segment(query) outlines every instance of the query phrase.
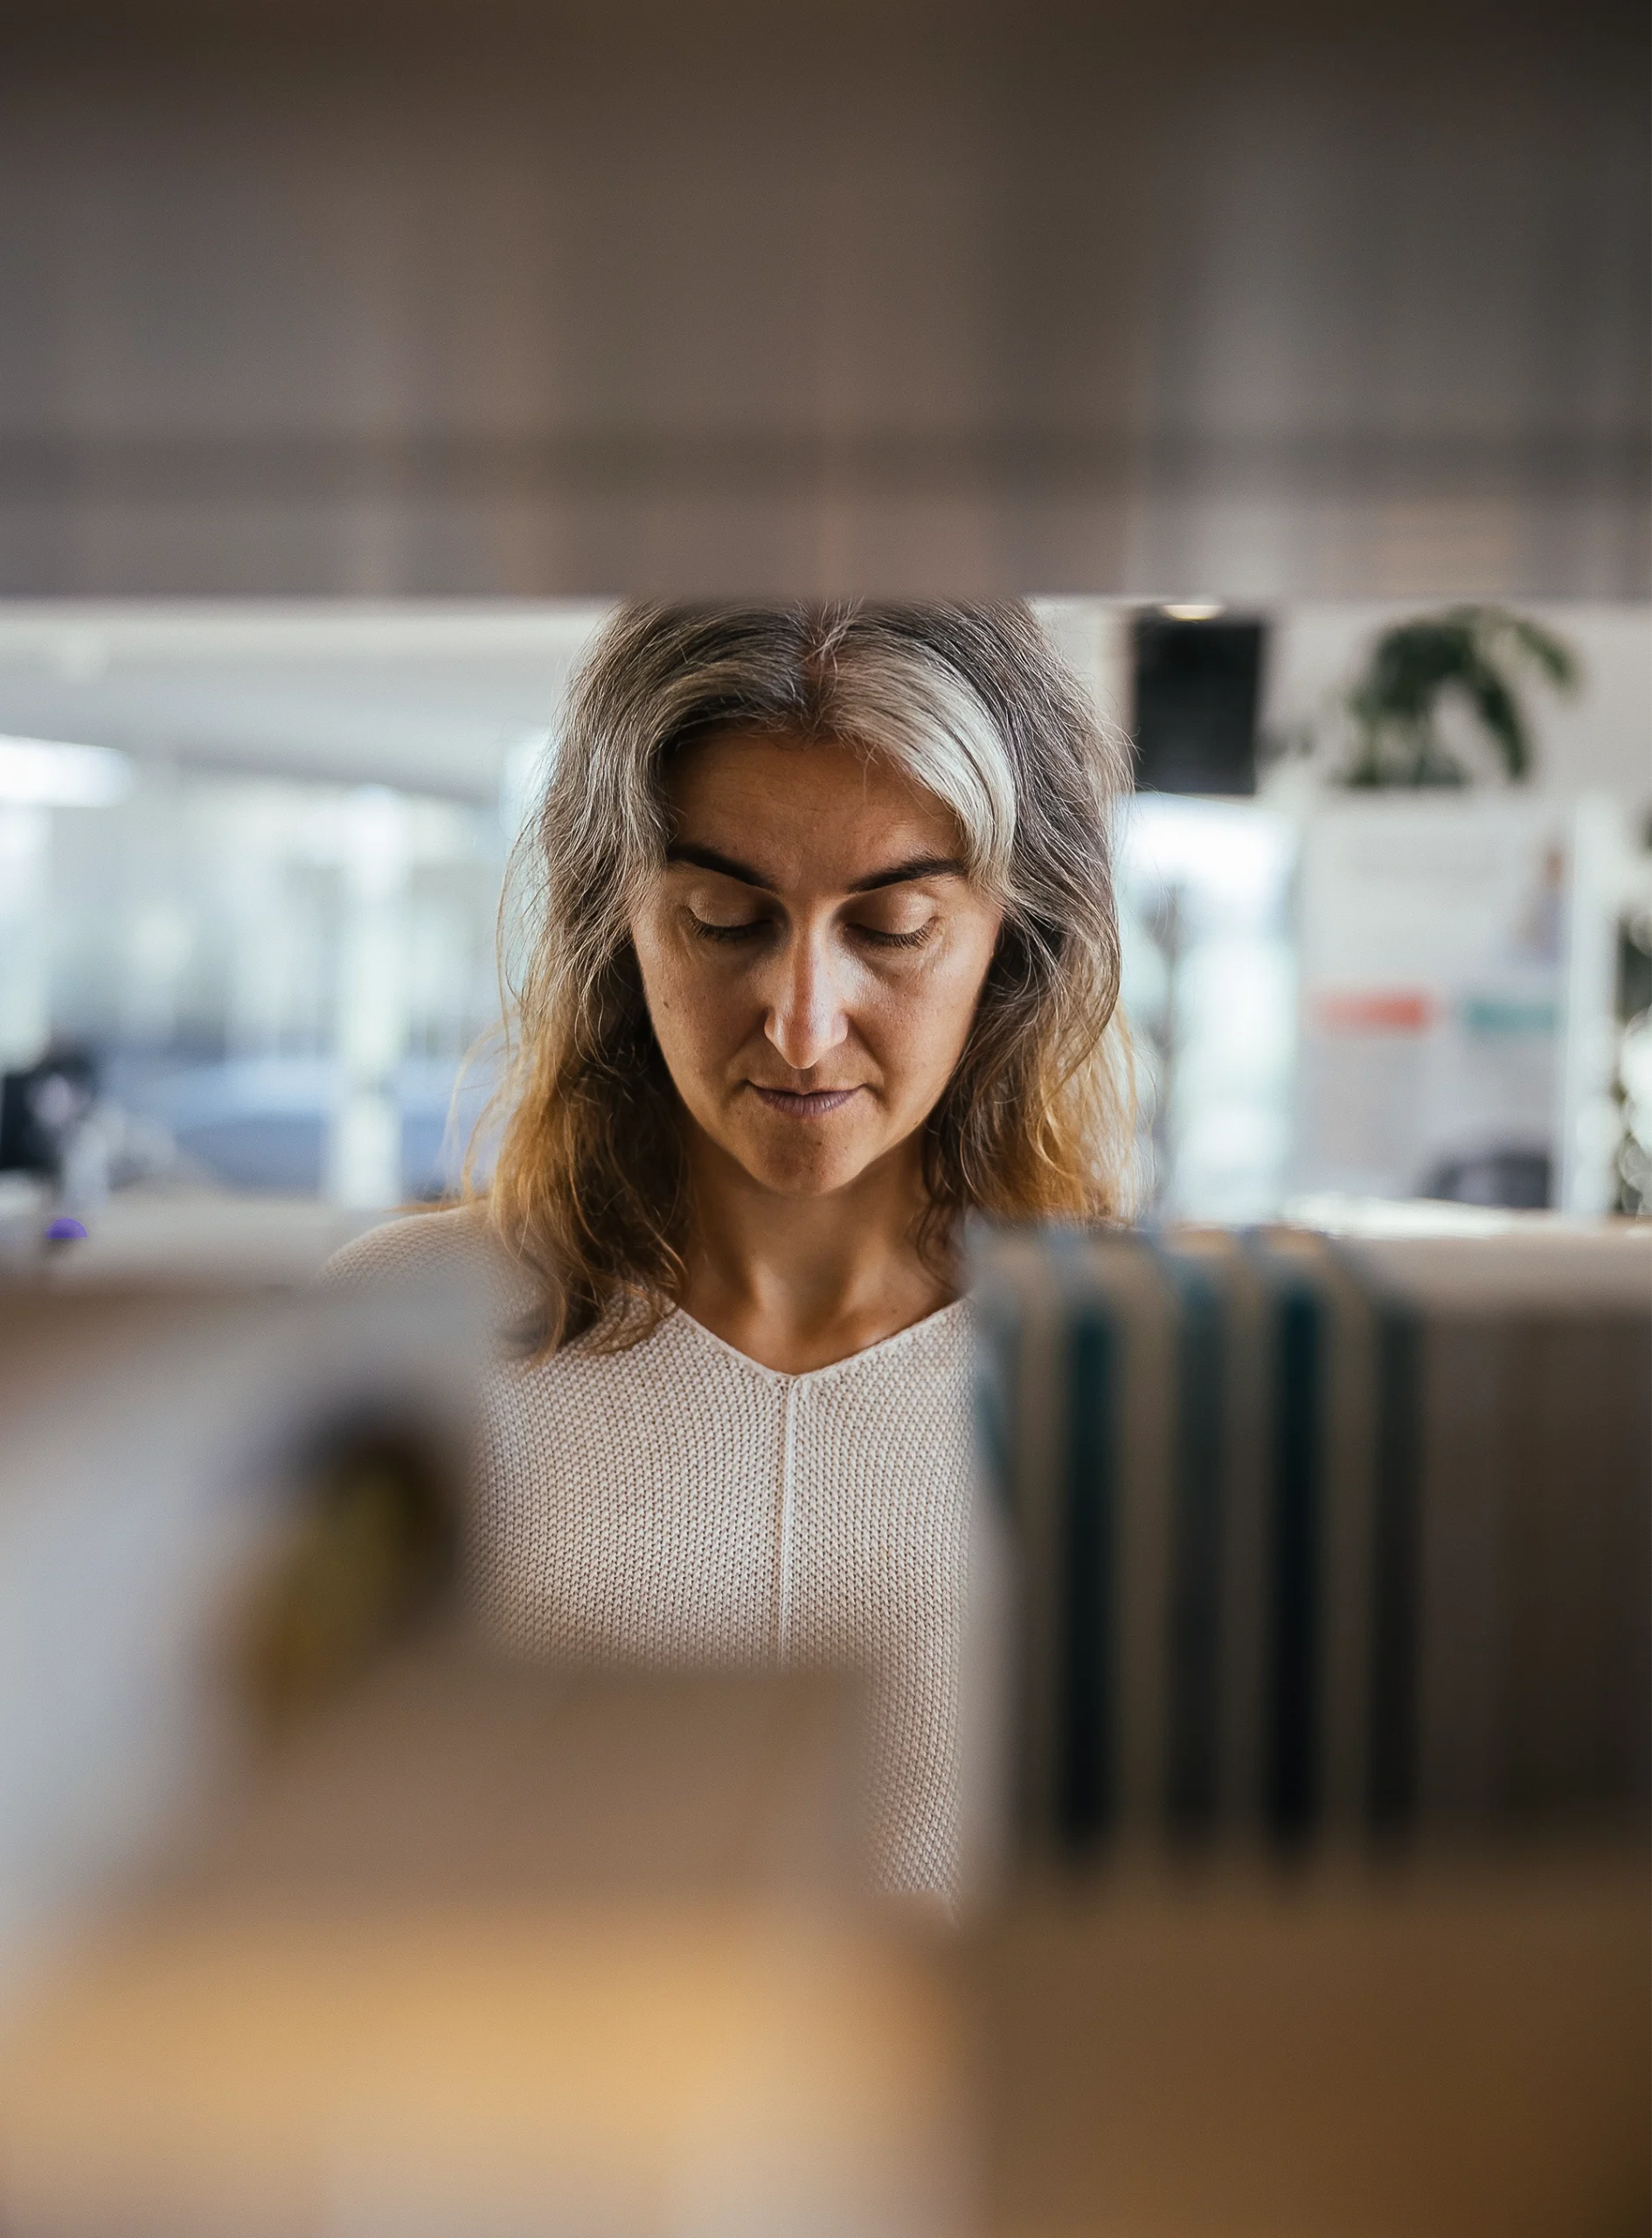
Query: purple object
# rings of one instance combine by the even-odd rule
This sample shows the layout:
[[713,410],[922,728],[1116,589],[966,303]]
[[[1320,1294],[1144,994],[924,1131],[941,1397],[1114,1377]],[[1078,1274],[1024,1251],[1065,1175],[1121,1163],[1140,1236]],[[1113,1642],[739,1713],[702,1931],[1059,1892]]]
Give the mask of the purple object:
[[83,1224],[73,1218],[65,1216],[53,1219],[45,1230],[46,1240],[55,1241],[87,1239],[87,1231]]

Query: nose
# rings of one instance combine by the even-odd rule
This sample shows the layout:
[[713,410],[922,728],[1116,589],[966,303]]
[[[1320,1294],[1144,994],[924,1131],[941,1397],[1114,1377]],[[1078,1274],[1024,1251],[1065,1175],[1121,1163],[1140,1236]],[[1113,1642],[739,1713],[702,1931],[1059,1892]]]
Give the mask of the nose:
[[827,939],[800,928],[792,933],[773,966],[776,977],[767,1002],[764,1025],[767,1038],[788,1067],[798,1072],[809,1072],[848,1038],[849,1024],[842,989]]

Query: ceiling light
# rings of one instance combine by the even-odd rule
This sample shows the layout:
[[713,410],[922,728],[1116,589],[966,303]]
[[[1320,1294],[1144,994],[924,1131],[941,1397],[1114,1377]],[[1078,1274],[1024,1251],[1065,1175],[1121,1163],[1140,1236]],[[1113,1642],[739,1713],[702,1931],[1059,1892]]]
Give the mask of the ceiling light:
[[125,797],[131,789],[134,774],[128,756],[114,749],[0,734],[0,804],[66,807],[109,805]]
[[1164,605],[1162,610],[1167,617],[1178,622],[1195,622],[1208,621],[1218,616],[1224,609],[1220,601],[1198,601]]

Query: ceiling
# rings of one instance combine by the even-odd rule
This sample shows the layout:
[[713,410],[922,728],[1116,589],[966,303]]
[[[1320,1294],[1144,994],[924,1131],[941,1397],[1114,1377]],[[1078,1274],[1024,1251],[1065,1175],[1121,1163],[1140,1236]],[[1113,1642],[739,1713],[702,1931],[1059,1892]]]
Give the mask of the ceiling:
[[592,601],[509,603],[101,605],[69,601],[0,604],[0,733],[121,749],[144,761],[396,787],[463,800],[495,801],[510,750],[550,726],[575,659],[607,608]]

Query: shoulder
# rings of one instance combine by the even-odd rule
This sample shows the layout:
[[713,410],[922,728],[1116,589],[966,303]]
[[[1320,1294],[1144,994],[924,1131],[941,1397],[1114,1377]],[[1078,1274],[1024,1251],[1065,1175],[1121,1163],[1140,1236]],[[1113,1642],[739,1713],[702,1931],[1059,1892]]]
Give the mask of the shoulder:
[[484,1207],[469,1206],[399,1217],[365,1232],[332,1255],[317,1275],[318,1288],[339,1295],[414,1284],[464,1285],[477,1295],[491,1315],[509,1321],[530,1315],[539,1300],[538,1288],[531,1272],[510,1256],[489,1226]]

